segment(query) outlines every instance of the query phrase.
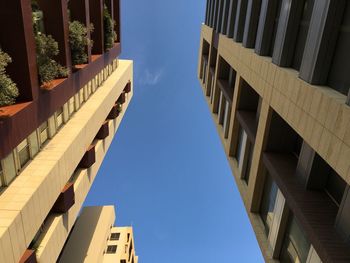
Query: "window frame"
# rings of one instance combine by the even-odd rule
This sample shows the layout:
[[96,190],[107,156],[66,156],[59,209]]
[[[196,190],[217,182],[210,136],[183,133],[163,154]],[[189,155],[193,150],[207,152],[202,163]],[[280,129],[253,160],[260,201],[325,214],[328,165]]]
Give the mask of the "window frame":
[[117,245],[108,245],[106,250],[106,254],[116,254],[117,250]]

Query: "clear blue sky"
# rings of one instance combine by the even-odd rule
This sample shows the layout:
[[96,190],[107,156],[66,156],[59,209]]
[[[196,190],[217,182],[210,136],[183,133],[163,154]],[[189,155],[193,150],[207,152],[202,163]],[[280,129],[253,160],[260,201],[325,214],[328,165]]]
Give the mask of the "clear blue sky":
[[140,263],[202,263],[263,262],[261,254],[233,178],[196,76],[200,31],[205,12],[205,0],[122,0],[122,58],[134,59],[134,97],[119,129],[86,201],[84,205],[95,205],[114,204],[117,209],[117,225],[133,225],[134,229],[136,251],[140,258]]

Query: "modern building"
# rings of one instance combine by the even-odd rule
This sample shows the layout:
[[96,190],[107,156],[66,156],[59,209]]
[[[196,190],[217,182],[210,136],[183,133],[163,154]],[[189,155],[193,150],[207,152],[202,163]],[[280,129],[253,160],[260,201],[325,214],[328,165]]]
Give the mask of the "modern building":
[[205,22],[202,26],[199,52],[198,77],[232,171],[262,252],[266,262],[350,262],[350,112],[349,101],[350,75],[348,70],[350,66],[350,2],[339,0],[207,0]]
[[58,261],[64,263],[87,262],[96,263],[94,262],[113,263],[138,263],[138,258],[135,254],[135,252],[132,227],[114,227],[113,225],[115,221],[115,212],[113,206],[105,206],[101,207],[85,207],[78,218],[66,244]]
[[[73,227],[79,212],[133,95],[133,62],[117,59],[121,51],[120,37],[119,0],[104,1],[112,17],[116,22],[115,30],[118,36],[112,48],[104,49],[103,6],[104,0],[66,0],[37,1],[43,11],[45,31],[57,41],[60,52],[57,58],[62,65],[69,69],[68,77],[54,80],[48,85],[40,85],[38,81],[37,63],[32,22],[31,0],[0,2],[1,24],[0,47],[13,58],[13,62],[8,68],[8,74],[18,86],[20,96],[14,105],[0,107],[0,262],[10,263],[25,262],[56,262]],[[88,63],[73,67],[68,42],[68,6],[71,17],[85,25],[94,24],[94,30],[91,36],[94,43],[93,47],[87,45]]]

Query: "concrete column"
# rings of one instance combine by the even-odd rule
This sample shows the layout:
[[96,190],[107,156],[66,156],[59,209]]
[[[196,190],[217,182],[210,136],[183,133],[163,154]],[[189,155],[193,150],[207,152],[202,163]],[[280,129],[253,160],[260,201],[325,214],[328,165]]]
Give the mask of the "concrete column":
[[237,0],[230,0],[229,10],[228,21],[226,33],[229,38],[232,38],[234,34],[234,28],[236,15],[237,9]]
[[248,0],[248,3],[246,17],[244,29],[243,42],[243,46],[247,48],[253,48],[255,45],[255,43],[257,31],[259,19],[261,4],[261,0]]
[[223,9],[223,16],[222,21],[221,28],[220,32],[225,35],[227,34],[227,28],[228,20],[229,10],[230,0],[224,0]]
[[276,36],[273,54],[272,58],[272,62],[279,66],[285,67],[289,67],[292,63],[298,31],[299,25],[303,11],[305,2],[304,0],[282,0],[282,4]]
[[255,51],[258,55],[265,56],[269,54],[270,48],[273,43],[271,43],[272,39],[273,30],[274,24],[278,10],[278,0],[262,0],[262,2],[258,27],[255,46]]
[[246,18],[246,14],[248,2],[247,0],[238,0],[237,7],[237,9],[235,21],[234,33],[233,37],[236,42],[242,42],[243,38],[245,22]]
[[342,19],[345,8],[346,0],[317,0],[314,4],[313,11],[310,23],[310,26],[301,64],[299,77],[304,80],[312,84],[317,84],[321,85],[326,84],[334,53],[335,48]]

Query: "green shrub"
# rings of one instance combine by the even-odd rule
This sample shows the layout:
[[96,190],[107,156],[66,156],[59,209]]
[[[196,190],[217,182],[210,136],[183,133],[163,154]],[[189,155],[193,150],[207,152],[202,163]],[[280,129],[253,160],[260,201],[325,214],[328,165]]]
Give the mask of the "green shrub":
[[104,6],[104,15],[103,19],[104,23],[104,46],[106,50],[107,50],[113,47],[114,45],[114,43],[117,39],[117,35],[114,29],[116,23],[112,18],[108,10],[107,6]]
[[93,24],[91,24],[88,28],[78,21],[72,21],[74,22],[69,22],[69,41],[71,50],[72,64],[75,65],[87,63],[88,59],[88,56],[86,51],[86,47],[88,46],[92,46],[93,45],[93,41],[92,40],[88,38],[88,33],[93,31]]
[[40,83],[42,84],[46,82],[49,82],[59,77],[66,77],[68,74],[68,70],[64,67],[57,63],[54,58],[59,54],[58,43],[53,39],[51,35],[48,35],[38,32],[35,37],[36,47],[37,58],[38,72],[40,79]]
[[8,64],[12,62],[12,61],[11,57],[0,49],[0,106],[4,106],[13,104],[15,103],[15,99],[19,94],[18,89],[16,85],[6,73],[6,68]]

